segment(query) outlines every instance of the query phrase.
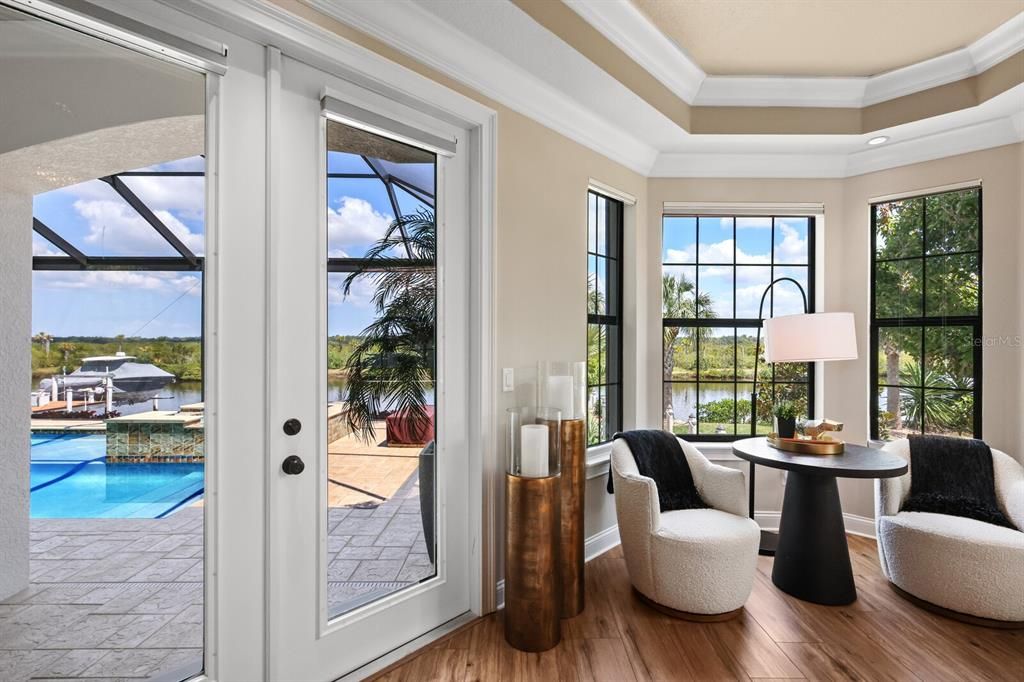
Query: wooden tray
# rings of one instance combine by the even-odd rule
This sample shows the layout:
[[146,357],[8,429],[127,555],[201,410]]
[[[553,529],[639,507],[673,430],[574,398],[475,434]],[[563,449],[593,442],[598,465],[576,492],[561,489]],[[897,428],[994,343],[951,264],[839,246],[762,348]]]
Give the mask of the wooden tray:
[[781,438],[775,433],[770,433],[767,437],[767,444],[774,448],[798,454],[811,455],[826,455],[843,454],[845,447],[845,442],[837,440],[821,440],[799,439]]

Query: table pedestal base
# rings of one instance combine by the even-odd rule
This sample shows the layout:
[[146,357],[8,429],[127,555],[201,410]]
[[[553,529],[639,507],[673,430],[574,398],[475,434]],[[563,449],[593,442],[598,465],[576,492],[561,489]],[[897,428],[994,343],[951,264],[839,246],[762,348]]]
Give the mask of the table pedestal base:
[[824,605],[845,605],[857,600],[836,478],[831,476],[789,471],[787,479],[777,547],[772,574],[773,583],[785,592],[803,600]]
[[765,556],[774,556],[776,553],[779,535],[777,531],[761,530],[759,549],[759,554]]

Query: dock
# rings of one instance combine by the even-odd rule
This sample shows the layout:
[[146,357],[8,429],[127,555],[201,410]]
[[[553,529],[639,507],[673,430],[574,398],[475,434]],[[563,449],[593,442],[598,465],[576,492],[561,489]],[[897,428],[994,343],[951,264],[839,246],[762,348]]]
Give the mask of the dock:
[[[52,401],[42,406],[31,406],[32,414],[60,412],[67,412],[67,405],[66,401]],[[102,400],[89,402],[74,400],[72,403],[72,409],[91,407],[102,409],[105,406]]]

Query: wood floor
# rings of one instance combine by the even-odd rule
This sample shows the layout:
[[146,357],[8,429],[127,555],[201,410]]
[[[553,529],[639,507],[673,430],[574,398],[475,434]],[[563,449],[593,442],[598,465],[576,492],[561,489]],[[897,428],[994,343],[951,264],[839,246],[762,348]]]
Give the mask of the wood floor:
[[669,618],[646,606],[632,594],[621,549],[615,548],[587,564],[587,608],[579,617],[563,621],[561,645],[540,655],[515,651],[504,643],[500,612],[484,618],[451,637],[425,649],[375,678],[389,682],[439,680],[463,682],[547,680],[584,681],[813,679],[818,680],[1009,680],[1024,681],[1024,631],[992,630],[948,620],[915,607],[894,593],[880,573],[874,540],[848,536],[860,599],[846,607],[824,607],[796,600],[775,588],[770,579],[772,558],[760,557],[753,591],[740,618],[722,623],[690,623]]

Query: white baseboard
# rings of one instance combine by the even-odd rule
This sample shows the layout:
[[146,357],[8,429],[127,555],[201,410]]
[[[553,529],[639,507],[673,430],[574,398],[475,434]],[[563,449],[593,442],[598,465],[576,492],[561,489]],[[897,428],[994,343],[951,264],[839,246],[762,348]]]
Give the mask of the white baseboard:
[[588,562],[607,551],[619,545],[620,539],[617,524],[601,531],[589,537],[585,541],[585,561]]
[[[597,533],[589,537],[585,541],[585,561],[589,562],[598,556],[620,544],[619,532],[617,526],[612,526]],[[496,604],[498,609],[504,608],[504,579],[497,581],[496,588]]]
[[[846,532],[852,534],[875,539],[875,524],[874,519],[852,514],[844,513],[843,515]],[[763,530],[778,530],[781,512],[775,511],[764,511],[755,513],[755,519]]]
[[[587,538],[585,542],[585,560],[588,562],[620,544],[618,526],[611,526]],[[875,539],[875,524],[874,519],[853,514],[843,513],[846,532],[852,534]],[[778,530],[781,512],[771,511],[755,512],[755,519],[764,530]],[[497,581],[496,588],[496,602],[498,610],[504,607],[504,579]]]

